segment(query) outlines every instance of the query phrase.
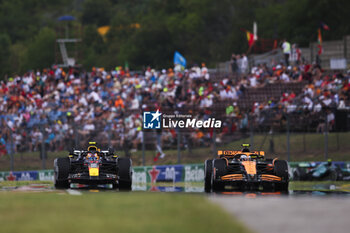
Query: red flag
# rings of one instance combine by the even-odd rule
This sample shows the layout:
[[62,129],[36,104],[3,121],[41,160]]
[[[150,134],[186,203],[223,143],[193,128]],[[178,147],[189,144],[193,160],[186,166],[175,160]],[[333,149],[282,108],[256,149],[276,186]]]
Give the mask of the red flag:
[[249,48],[252,47],[255,41],[254,38],[254,34],[253,34],[247,30],[246,29],[246,34],[249,47]]
[[274,40],[273,49],[277,49],[278,44],[276,39]]
[[321,55],[323,52],[322,43],[322,39],[321,30],[319,27],[318,32],[318,46],[317,47],[319,48],[318,55]]
[[321,21],[320,26],[321,28],[325,30],[330,30],[329,26],[322,22]]

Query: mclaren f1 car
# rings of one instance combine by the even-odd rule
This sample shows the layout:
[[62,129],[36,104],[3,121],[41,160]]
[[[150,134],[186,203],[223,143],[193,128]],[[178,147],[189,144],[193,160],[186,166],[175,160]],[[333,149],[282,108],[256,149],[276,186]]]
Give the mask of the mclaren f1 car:
[[54,182],[56,188],[69,188],[71,183],[90,185],[95,186],[103,184],[112,184],[112,187],[127,190],[131,190],[132,180],[132,161],[128,158],[122,158],[115,155],[113,149],[103,150],[97,147],[95,142],[89,142],[88,150],[71,150],[68,157],[56,158],[54,161]]
[[288,165],[287,161],[276,159],[266,159],[264,151],[249,151],[250,144],[243,144],[243,149],[238,151],[230,150],[223,151],[219,149],[218,153],[218,157],[214,159],[205,160],[205,192],[218,191],[222,191],[228,186],[234,189],[247,190],[288,191],[289,178]]

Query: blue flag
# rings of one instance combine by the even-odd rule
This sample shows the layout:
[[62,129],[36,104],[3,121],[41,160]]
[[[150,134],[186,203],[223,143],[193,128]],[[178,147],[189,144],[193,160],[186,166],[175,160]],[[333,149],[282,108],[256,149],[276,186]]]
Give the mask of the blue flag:
[[174,64],[179,64],[184,67],[186,67],[186,60],[179,52],[175,51],[174,56]]

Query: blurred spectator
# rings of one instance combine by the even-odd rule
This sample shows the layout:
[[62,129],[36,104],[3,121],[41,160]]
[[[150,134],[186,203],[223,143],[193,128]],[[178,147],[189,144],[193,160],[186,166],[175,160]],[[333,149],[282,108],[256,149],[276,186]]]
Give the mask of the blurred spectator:
[[285,60],[285,65],[288,66],[289,66],[289,59],[291,52],[291,46],[289,42],[285,39],[284,39],[281,47],[282,47],[283,52]]
[[242,74],[246,74],[248,71],[249,66],[248,59],[246,55],[247,54],[243,54],[241,60],[241,65],[240,69]]
[[[107,141],[110,136],[113,144],[125,150],[129,156],[131,149],[136,150],[142,142],[142,111],[152,111],[156,109],[174,112],[187,113],[204,120],[210,116],[221,117],[224,122],[223,133],[218,136],[222,142],[224,137],[238,131],[248,130],[248,116],[253,116],[257,125],[262,124],[269,119],[275,119],[273,124],[281,126],[282,113],[296,113],[300,110],[307,110],[309,115],[316,119],[317,123],[313,128],[322,131],[324,127],[320,115],[322,109],[349,109],[350,85],[350,72],[334,72],[325,74],[320,67],[303,62],[293,66],[278,64],[272,68],[264,64],[248,68],[248,60],[245,54],[241,55],[239,68],[237,61],[238,55],[232,54],[231,67],[235,74],[225,75],[210,73],[205,64],[195,65],[187,70],[175,71],[171,68],[158,71],[149,67],[142,73],[128,71],[119,66],[109,71],[95,66],[90,72],[73,68],[66,70],[55,67],[41,71],[29,71],[21,76],[15,75],[0,82],[0,123],[1,127],[0,154],[8,153],[10,147],[8,126],[13,132],[13,141],[16,151],[39,151],[43,138],[49,150],[63,150],[72,145],[75,139],[81,142],[94,138]],[[258,90],[270,84],[281,84],[288,85],[295,83],[306,83],[299,95],[287,88],[280,97],[258,100],[248,109],[240,108],[242,102],[253,97],[246,97],[247,90]],[[203,130],[192,130],[182,140],[182,144],[187,146],[208,144],[213,134]],[[159,144],[163,147],[176,143],[176,133],[169,130],[164,130]],[[334,112],[330,112],[327,117],[330,129],[334,129]],[[39,128],[45,128],[44,135]]]

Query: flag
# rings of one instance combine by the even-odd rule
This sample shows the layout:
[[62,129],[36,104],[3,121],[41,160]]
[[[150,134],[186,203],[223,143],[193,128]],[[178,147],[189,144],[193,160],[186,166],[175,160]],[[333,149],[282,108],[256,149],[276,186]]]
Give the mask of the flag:
[[321,55],[323,53],[322,40],[321,29],[326,30],[330,30],[329,26],[322,22],[320,22],[320,27],[318,29],[318,44],[317,46],[319,50],[318,53],[318,55]]
[[139,29],[141,27],[139,23],[133,23],[135,24],[131,24],[130,27],[132,28]]
[[329,26],[322,22],[320,24],[320,28],[321,28],[325,30],[330,30]]
[[247,40],[248,42],[249,48],[253,46],[255,40],[254,39],[254,34],[253,34],[247,30],[246,31]]
[[278,45],[276,38],[274,41],[273,48],[273,49],[277,49]]
[[317,46],[319,50],[318,53],[318,55],[321,55],[323,52],[322,43],[322,39],[321,30],[319,27],[318,32],[318,45]]
[[253,31],[254,37],[254,41],[257,41],[258,40],[257,31],[257,24],[255,21],[253,24]]
[[110,29],[110,26],[102,26],[97,29],[97,30],[99,34],[103,37],[107,34]]
[[128,60],[127,62],[126,60],[124,69],[128,71],[129,69]]
[[186,60],[179,52],[175,51],[174,56],[174,64],[178,64],[184,67],[186,67]]

